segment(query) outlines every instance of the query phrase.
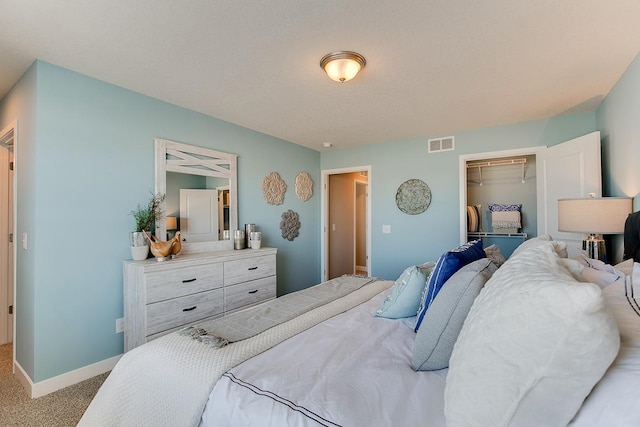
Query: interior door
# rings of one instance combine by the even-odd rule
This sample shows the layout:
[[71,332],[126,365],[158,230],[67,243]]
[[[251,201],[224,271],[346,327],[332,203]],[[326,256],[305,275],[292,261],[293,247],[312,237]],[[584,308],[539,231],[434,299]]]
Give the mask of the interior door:
[[14,318],[13,312],[14,292],[14,253],[13,234],[14,230],[13,207],[13,166],[14,158],[13,143],[14,133],[11,129],[9,132],[0,132],[0,344],[13,342]]
[[186,189],[180,189],[180,228],[181,236],[185,241],[190,242],[218,241],[218,226],[218,190]]
[[583,235],[578,233],[558,232],[558,199],[571,198],[587,198],[592,194],[596,197],[602,196],[601,170],[600,132],[594,132],[548,148],[537,153],[536,163],[537,167],[537,196],[538,216],[537,235],[549,234],[556,240],[566,241],[568,244],[569,258],[578,255]]

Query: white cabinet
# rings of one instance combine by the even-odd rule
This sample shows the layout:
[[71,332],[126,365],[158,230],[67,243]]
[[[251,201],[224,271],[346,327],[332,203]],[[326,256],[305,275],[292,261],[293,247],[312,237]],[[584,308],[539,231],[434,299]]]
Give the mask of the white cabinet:
[[150,340],[195,323],[222,316],[229,312],[239,310],[276,297],[276,248],[264,248],[259,249],[234,250],[184,255],[168,261],[158,262],[154,258],[142,261],[124,261],[124,316],[125,320],[124,341],[125,352]]

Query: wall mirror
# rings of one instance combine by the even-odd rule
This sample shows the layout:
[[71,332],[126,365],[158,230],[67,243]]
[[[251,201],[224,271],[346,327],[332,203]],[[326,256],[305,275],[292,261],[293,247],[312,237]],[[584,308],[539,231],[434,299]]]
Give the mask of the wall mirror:
[[156,235],[162,240],[166,240],[174,235],[176,230],[180,230],[182,235],[182,253],[191,253],[233,249],[233,240],[226,238],[224,230],[238,230],[237,209],[237,155],[168,140],[155,138],[155,193],[165,194],[164,211],[168,219],[156,225]]

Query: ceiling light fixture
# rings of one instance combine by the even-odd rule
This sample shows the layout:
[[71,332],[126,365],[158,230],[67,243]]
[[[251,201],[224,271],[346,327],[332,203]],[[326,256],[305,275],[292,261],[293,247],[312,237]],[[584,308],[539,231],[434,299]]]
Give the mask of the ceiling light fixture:
[[320,64],[321,67],[332,80],[342,83],[353,79],[366,64],[365,58],[361,55],[355,52],[349,51],[340,51],[327,54],[321,59]]

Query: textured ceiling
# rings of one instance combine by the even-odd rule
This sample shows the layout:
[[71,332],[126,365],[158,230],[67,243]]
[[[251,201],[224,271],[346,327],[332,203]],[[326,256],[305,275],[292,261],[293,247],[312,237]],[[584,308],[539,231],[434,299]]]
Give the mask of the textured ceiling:
[[[2,0],[0,11],[0,98],[4,96],[36,58],[178,105],[321,151],[325,141],[337,148],[450,133],[454,131],[550,117],[558,114],[594,110],[640,50],[640,0],[395,0],[273,0],[269,1],[221,0]],[[366,57],[367,66],[355,80],[342,84],[329,80],[318,65],[323,55],[336,50],[355,50]]]

